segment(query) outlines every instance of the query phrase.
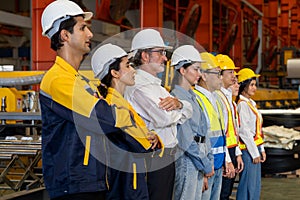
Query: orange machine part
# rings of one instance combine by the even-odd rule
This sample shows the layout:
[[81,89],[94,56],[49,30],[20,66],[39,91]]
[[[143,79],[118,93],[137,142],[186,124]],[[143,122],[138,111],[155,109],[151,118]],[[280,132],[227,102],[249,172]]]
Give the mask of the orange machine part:
[[197,30],[201,16],[201,9],[200,5],[196,3],[191,1],[188,7],[183,20],[180,26],[180,27],[179,31],[189,36],[189,37],[193,37],[196,30]]
[[201,18],[200,23],[196,31],[195,36],[196,41],[203,46],[206,50],[207,51],[212,51],[213,49],[213,22],[212,24],[213,18],[213,10],[212,12],[213,5],[213,1],[211,0],[199,0],[195,1],[201,6]]
[[141,27],[163,27],[163,0],[151,0],[153,1],[145,0],[140,0],[141,19]]
[[33,37],[32,44],[32,70],[46,70],[50,68],[55,58],[55,53],[50,47],[50,40],[42,35],[41,18],[42,13],[44,9],[47,5],[53,1],[54,0],[32,0],[32,39]]

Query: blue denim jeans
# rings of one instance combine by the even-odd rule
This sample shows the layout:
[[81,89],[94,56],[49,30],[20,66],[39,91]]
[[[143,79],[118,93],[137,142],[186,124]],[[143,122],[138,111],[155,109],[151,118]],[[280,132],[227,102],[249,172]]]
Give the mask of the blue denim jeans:
[[261,184],[261,163],[255,164],[254,165],[253,160],[251,156],[247,150],[242,150],[242,157],[244,164],[244,168],[242,172],[240,173],[239,178],[239,182],[236,199],[239,200],[259,200],[260,198]]
[[175,192],[174,196],[174,200],[201,200],[202,189],[203,185],[203,173],[197,170],[192,162],[190,158],[184,154],[176,160],[175,165],[176,170],[175,181],[175,186],[174,190]]
[[221,168],[216,170],[215,171],[214,176],[210,177],[208,180],[208,190],[207,190],[203,193],[202,194],[202,199],[205,200],[218,200],[220,199],[220,195],[221,191],[222,181],[223,169]]

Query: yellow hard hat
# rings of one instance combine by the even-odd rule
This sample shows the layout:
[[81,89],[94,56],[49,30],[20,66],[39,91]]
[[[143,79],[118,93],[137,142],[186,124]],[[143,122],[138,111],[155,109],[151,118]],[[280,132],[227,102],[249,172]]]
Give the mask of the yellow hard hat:
[[237,67],[235,67],[235,65],[233,61],[229,56],[221,54],[217,54],[219,55],[216,55],[216,59],[218,60],[221,70],[229,70],[240,69]]
[[219,67],[219,64],[215,56],[210,53],[206,52],[202,52],[201,54],[200,52],[200,55],[202,59],[205,62],[201,63],[201,67],[203,70],[207,70],[217,68]]
[[248,68],[244,68],[240,70],[237,75],[238,75],[238,82],[240,83],[244,81],[252,78],[256,78],[260,76],[259,74],[256,74],[253,72],[254,71]]

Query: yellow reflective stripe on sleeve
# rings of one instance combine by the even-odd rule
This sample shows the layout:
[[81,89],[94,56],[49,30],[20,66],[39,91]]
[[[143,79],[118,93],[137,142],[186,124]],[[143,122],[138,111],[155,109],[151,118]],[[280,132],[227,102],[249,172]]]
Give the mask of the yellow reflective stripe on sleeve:
[[88,165],[89,156],[90,152],[90,148],[91,136],[86,136],[85,152],[84,159],[83,165],[84,163],[84,165]]
[[133,189],[136,190],[137,188],[137,180],[136,167],[136,163],[133,163]]

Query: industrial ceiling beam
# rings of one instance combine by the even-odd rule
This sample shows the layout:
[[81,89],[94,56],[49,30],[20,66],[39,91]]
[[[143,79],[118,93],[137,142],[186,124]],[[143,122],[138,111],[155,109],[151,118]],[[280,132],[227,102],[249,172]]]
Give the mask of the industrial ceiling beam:
[[32,22],[30,17],[21,16],[21,15],[14,14],[4,11],[0,10],[0,24],[5,24],[18,27],[31,29],[32,27]]

